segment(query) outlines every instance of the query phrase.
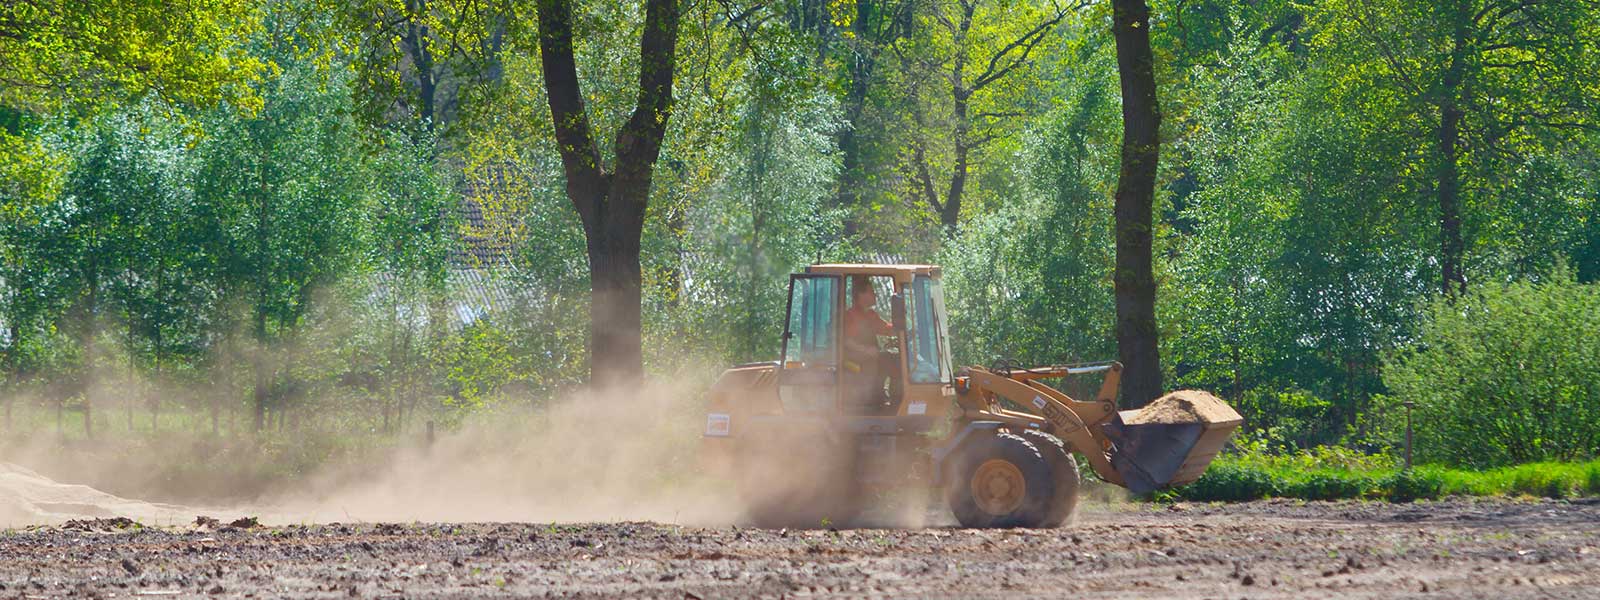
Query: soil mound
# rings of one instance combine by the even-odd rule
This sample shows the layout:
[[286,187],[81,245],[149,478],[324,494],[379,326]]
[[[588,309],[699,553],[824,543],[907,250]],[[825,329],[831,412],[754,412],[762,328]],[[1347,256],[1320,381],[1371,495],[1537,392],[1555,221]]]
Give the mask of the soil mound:
[[1236,423],[1242,421],[1242,417],[1224,402],[1212,394],[1197,390],[1180,390],[1168,394],[1135,411],[1127,411],[1123,413],[1123,422],[1130,425],[1203,423],[1212,424]]
[[0,528],[12,528],[36,525],[53,525],[73,521],[125,518],[147,523],[182,522],[187,509],[179,507],[124,499],[83,485],[63,484],[18,465],[0,462]]

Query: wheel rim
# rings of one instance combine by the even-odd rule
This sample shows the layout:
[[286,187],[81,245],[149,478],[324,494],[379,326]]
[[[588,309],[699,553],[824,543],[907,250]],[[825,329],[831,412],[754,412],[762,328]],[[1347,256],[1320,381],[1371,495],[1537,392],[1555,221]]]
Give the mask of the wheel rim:
[[970,483],[970,489],[977,506],[986,513],[993,515],[1004,515],[1016,510],[1022,503],[1026,493],[1026,482],[1019,468],[1007,460],[995,458],[982,463],[975,472]]

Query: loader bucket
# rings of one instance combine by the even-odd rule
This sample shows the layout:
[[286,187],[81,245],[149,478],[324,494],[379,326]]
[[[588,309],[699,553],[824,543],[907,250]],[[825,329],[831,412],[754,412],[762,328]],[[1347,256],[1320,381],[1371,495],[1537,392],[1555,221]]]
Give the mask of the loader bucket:
[[1187,390],[1169,394],[1138,410],[1121,411],[1104,426],[1104,431],[1116,446],[1110,455],[1111,464],[1123,478],[1125,487],[1137,494],[1184,485],[1197,480],[1242,422],[1242,417],[1225,403],[1209,393]]

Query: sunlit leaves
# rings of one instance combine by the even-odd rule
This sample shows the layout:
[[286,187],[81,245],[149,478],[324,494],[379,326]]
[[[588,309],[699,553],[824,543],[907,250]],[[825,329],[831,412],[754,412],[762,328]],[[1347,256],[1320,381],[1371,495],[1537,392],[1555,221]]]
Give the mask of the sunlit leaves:
[[266,62],[246,51],[245,43],[259,25],[261,5],[242,0],[138,0],[111,2],[85,2],[74,0],[39,0],[5,3],[0,9],[0,64],[5,65],[5,74],[0,77],[0,105],[44,112],[62,106],[77,107],[115,101],[153,91],[172,101],[207,104],[226,99],[244,106],[258,105],[246,84],[262,73]]

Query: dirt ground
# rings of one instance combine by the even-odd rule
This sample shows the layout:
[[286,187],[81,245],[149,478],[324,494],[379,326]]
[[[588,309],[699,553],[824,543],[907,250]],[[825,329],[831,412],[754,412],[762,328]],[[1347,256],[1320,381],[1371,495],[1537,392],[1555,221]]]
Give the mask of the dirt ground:
[[340,524],[269,527],[217,523],[175,528],[143,528],[105,519],[0,533],[0,598],[169,596],[212,597],[471,597],[498,596],[593,598],[875,597],[1368,598],[1593,598],[1600,593],[1600,503],[1599,499],[1569,502],[1454,500],[1420,504],[1261,502],[1227,505],[1085,504],[1072,527],[1054,530],[870,529],[805,531],[691,527],[650,523],[558,524]]

